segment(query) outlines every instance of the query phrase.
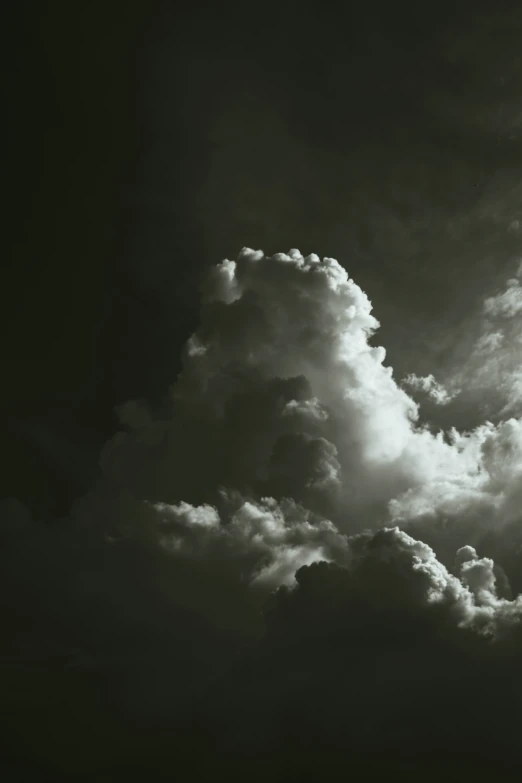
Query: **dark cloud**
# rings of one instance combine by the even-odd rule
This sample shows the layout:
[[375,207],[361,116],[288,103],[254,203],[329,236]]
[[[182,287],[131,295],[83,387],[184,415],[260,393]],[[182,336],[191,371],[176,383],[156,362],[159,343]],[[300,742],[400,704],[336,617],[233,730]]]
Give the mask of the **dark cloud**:
[[[267,631],[262,643],[200,704],[195,724],[213,752],[209,766],[218,762],[238,779],[252,769],[256,780],[269,774],[282,781],[292,774],[296,779],[311,780],[322,774],[335,776],[352,767],[369,775],[393,772],[430,778],[450,769],[486,780],[500,760],[509,765],[515,759],[518,730],[516,715],[522,684],[519,671],[520,628],[509,623],[508,635],[493,641],[478,607],[470,612],[469,596],[456,579],[439,567],[427,548],[397,531],[388,530],[353,541],[354,559],[349,568],[321,562],[298,570],[295,589],[280,589],[266,608]],[[489,582],[490,567],[470,550],[460,553],[465,579],[476,596]],[[477,611],[477,626],[457,625]]]

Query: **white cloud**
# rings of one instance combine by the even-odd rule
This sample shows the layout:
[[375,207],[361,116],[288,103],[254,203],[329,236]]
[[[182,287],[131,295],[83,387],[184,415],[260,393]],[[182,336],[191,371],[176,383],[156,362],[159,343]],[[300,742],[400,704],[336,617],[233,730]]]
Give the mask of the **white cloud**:
[[423,392],[438,405],[446,405],[458,394],[458,390],[451,393],[441,384],[437,382],[432,374],[422,377],[410,372],[404,379],[403,383],[410,387],[414,390]]
[[422,542],[417,540],[398,528],[388,528],[378,533],[370,547],[363,550],[364,560],[371,558],[383,563],[382,574],[386,593],[386,576],[394,576],[401,572],[406,579],[401,588],[401,593],[397,594],[397,581],[391,579],[387,597],[383,599],[383,603],[404,602],[405,598],[422,603],[427,607],[441,605],[454,620],[457,627],[473,629],[479,633],[494,637],[503,635],[519,625],[522,615],[522,595],[513,601],[498,598],[493,560],[486,558],[479,558],[474,548],[470,546],[461,547],[456,554],[456,574],[452,574],[437,558],[433,550]]
[[154,507],[161,546],[179,556],[201,559],[227,570],[237,568],[245,584],[272,589],[282,584],[293,584],[296,569],[317,560],[334,560],[342,562],[347,552],[346,538],[339,533],[330,521],[317,518],[305,509],[288,500],[279,504],[272,498],[264,498],[259,501],[243,501],[225,520],[221,519],[216,509],[208,506],[194,507],[184,503],[173,506],[158,503]]

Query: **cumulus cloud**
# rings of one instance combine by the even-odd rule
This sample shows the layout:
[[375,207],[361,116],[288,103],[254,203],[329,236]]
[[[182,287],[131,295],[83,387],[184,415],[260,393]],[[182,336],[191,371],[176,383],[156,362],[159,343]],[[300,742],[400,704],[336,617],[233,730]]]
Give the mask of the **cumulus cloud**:
[[[489,558],[480,558],[472,546],[464,546],[457,550],[454,561],[453,573],[440,562],[431,547],[397,527],[383,529],[374,534],[366,533],[355,536],[348,540],[349,555],[344,566],[339,563],[318,565],[319,573],[338,573],[353,601],[363,601],[369,618],[375,613],[405,613],[412,616],[432,615],[433,622],[447,621],[456,629],[469,629],[486,638],[502,637],[513,631],[519,632],[522,613],[522,596],[512,601],[497,596],[497,578],[493,561]],[[297,588],[279,593],[281,600],[299,601],[299,591],[308,581],[308,570],[304,567],[296,576]],[[311,618],[315,622],[323,622],[320,618]],[[348,613],[344,622],[350,619]]]
[[[447,565],[461,546],[478,546],[488,535],[511,529],[519,521],[522,468],[522,423],[512,416],[495,424],[488,421],[470,432],[435,432],[419,422],[419,406],[394,379],[384,348],[373,345],[378,324],[367,296],[335,259],[302,255],[297,249],[271,257],[245,247],[235,261],[226,260],[211,269],[203,289],[201,325],[186,345],[182,370],[162,410],[153,412],[142,402],[131,402],[119,409],[125,429],[107,445],[102,456],[103,479],[80,513],[100,518],[108,496],[126,492],[127,506],[114,511],[113,518],[134,520],[134,535],[146,533],[179,561],[226,563],[242,587],[291,583],[295,571],[305,563],[323,559],[341,562],[345,552],[345,538],[363,530],[397,524],[430,544]],[[403,384],[425,392],[439,404],[449,402],[453,394],[430,377],[408,376]],[[484,312],[506,312],[504,291],[487,302]],[[490,337],[480,349],[488,351],[497,338]]]
[[[267,632],[257,651],[291,646],[307,629],[319,639],[343,637],[333,645],[353,656],[381,644],[396,661],[396,644],[412,646],[416,631],[431,644],[441,645],[445,656],[461,660],[462,650],[510,649],[520,643],[521,602],[516,574],[522,559],[522,420],[511,403],[503,414],[469,431],[436,431],[420,421],[420,405],[402,387],[425,393],[434,403],[449,405],[458,387],[476,386],[485,396],[493,382],[480,374],[495,367],[512,395],[520,340],[518,277],[484,303],[484,324],[467,366],[450,383],[439,384],[433,376],[410,375],[398,384],[375,337],[379,326],[368,297],[336,260],[291,251],[270,256],[245,247],[235,261],[226,260],[211,269],[203,289],[200,327],[186,343],[181,374],[157,409],[138,399],[118,408],[122,430],[107,443],[100,458],[101,479],[72,509],[70,518],[42,530],[16,502],[6,506],[2,534],[7,542],[6,596],[15,596],[19,575],[29,573],[40,607],[58,602],[64,617],[72,617],[64,594],[82,610],[68,622],[87,646],[82,615],[102,617],[105,631],[147,636],[154,641],[140,660],[125,664],[134,678],[137,671],[156,672],[187,700],[198,677],[206,682],[245,636],[252,640],[263,634],[262,605],[275,593],[266,613]],[[190,637],[207,647],[200,660],[207,675],[187,675]],[[175,676],[156,649],[158,634],[185,651],[172,657]],[[128,659],[115,641],[120,662]],[[48,581],[47,589],[38,595],[38,584]]]
[[[201,326],[187,343],[182,373],[173,388],[164,420],[155,422],[153,435],[142,422],[107,445],[102,462],[105,474],[124,484],[139,486],[142,496],[160,500],[213,501],[218,484],[256,495],[290,496],[322,514],[334,513],[334,507],[365,507],[369,493],[378,505],[386,501],[388,489],[368,485],[368,472],[396,461],[411,438],[411,423],[417,416],[417,404],[393,381],[391,369],[384,366],[385,351],[369,342],[378,325],[368,298],[335,260],[301,255],[296,250],[270,257],[245,249],[236,262],[224,261],[211,272],[204,293]],[[145,441],[163,430],[162,439],[149,447]]]

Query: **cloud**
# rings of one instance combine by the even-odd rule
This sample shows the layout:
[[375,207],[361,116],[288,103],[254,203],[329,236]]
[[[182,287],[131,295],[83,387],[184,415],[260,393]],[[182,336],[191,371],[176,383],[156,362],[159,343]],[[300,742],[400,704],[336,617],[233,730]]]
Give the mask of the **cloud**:
[[506,289],[495,296],[487,298],[484,303],[484,313],[488,316],[493,317],[510,318],[522,312],[522,288],[518,278],[513,278],[508,280]]
[[[498,598],[493,563],[466,546],[457,553],[454,574],[443,566],[429,547],[396,528],[360,535],[350,540],[351,560],[346,566],[322,562],[299,569],[294,588],[281,588],[266,606],[267,632],[258,646],[195,707],[195,727],[208,741],[210,767],[217,762],[216,747],[223,756],[228,773],[240,775],[254,763],[260,779],[268,773],[276,757],[279,767],[309,781],[321,774],[335,774],[341,765],[356,762],[372,773],[384,767],[419,774],[430,759],[430,767],[440,773],[450,765],[465,764],[467,770],[490,771],[491,759],[511,759],[518,740],[511,716],[522,688],[517,659],[520,640],[520,600],[512,602]],[[303,753],[303,736],[308,739]]]
[[476,541],[487,529],[501,528],[519,518],[520,510],[514,501],[519,495],[520,481],[522,477],[522,420],[511,419],[496,426],[489,423],[478,428],[472,432],[462,434],[454,430],[450,433],[450,443],[446,451],[448,460],[445,471],[440,470],[433,479],[408,490],[395,498],[389,503],[392,516],[396,521],[429,520],[428,524],[437,519],[444,519],[450,526],[448,534],[459,536],[466,535]]
[[[391,370],[383,365],[385,350],[368,343],[379,324],[372,314],[369,299],[334,259],[305,258],[296,251],[271,257],[244,249],[237,262],[225,261],[212,270],[205,288],[200,328],[187,343],[182,373],[173,388],[165,420],[154,422],[154,432],[142,422],[107,446],[102,459],[105,475],[128,485],[139,485],[143,497],[178,500],[182,492],[186,502],[214,501],[217,486],[224,485],[248,494],[286,496],[310,504],[312,510],[328,514],[342,495],[348,508],[348,484],[353,496],[367,490],[364,472],[397,459],[411,435],[411,422],[417,415],[417,405],[393,381]],[[148,448],[145,440],[154,439],[163,427],[162,440]],[[360,507],[368,500],[363,496],[357,502]]]
[[[433,549],[396,527],[383,529],[375,533],[364,533],[347,540],[350,554],[346,565],[325,563],[314,566],[319,574],[338,574],[347,592],[343,600],[354,601],[365,606],[359,620],[370,619],[374,613],[381,616],[399,616],[403,623],[408,614],[414,624],[421,617],[423,622],[446,623],[456,640],[459,630],[471,630],[479,636],[491,639],[503,638],[512,634],[520,634],[522,613],[522,596],[512,601],[497,596],[497,578],[491,558],[480,558],[473,547],[465,546],[456,551],[452,573],[437,558]],[[300,601],[300,590],[305,588],[312,573],[309,568],[303,568],[296,574],[297,586],[292,590],[281,593],[281,600],[289,601],[291,605]],[[330,622],[327,611],[322,618],[311,615],[309,619],[314,623]],[[345,621],[351,623],[353,619],[348,610]]]
[[422,377],[418,376],[414,373],[410,373],[404,378],[403,383],[409,386],[414,390],[421,391],[425,393],[436,405],[446,405],[458,394],[458,390],[450,394],[443,385],[437,382],[432,374]]
[[[263,599],[282,584],[291,585],[295,582],[295,572],[302,566],[318,560],[342,562],[347,555],[346,537],[340,534],[331,522],[318,517],[291,500],[284,500],[279,503],[272,498],[263,498],[258,501],[225,498],[221,515],[216,508],[208,505],[196,507],[186,503],[175,505],[157,504],[150,507],[149,523],[155,524],[159,546],[171,555],[175,562],[189,561],[192,569],[198,569],[214,576],[209,585],[209,593],[205,597],[207,613],[209,604],[213,605],[212,616],[215,620],[222,608],[216,604],[224,600],[219,590],[223,572],[238,594],[252,590]],[[229,595],[227,611],[230,611],[231,600]]]
[[[101,460],[106,485],[124,487],[138,498],[175,505],[182,501],[194,505],[219,503],[220,486],[238,492],[241,497],[291,499],[315,514],[331,520],[344,534],[389,523],[410,524],[445,518],[459,547],[461,538],[470,534],[473,545],[486,530],[509,525],[516,514],[512,500],[519,477],[516,444],[520,435],[518,418],[495,425],[487,422],[470,432],[434,432],[419,423],[419,405],[394,381],[392,369],[385,365],[385,350],[372,344],[378,326],[369,299],[335,260],[302,255],[296,250],[271,257],[245,248],[236,261],[226,260],[211,270],[204,288],[200,329],[187,342],[182,371],[162,412],[152,414],[143,403],[128,404],[122,415],[128,428],[107,445]],[[423,379],[410,375],[408,383],[447,403],[455,391],[449,383],[445,392],[431,375]],[[495,460],[487,460],[487,449],[512,449],[511,467],[495,472]],[[479,350],[486,351],[500,340],[499,331],[485,332]],[[471,366],[469,381],[480,389],[479,366],[484,366],[484,357]],[[496,363],[512,361],[496,350]],[[466,386],[465,376],[458,376],[458,385]]]
[[[447,564],[460,546],[477,546],[489,535],[512,529],[519,518],[522,431],[519,417],[485,423],[468,432],[436,432],[420,422],[418,405],[394,379],[392,369],[385,365],[385,349],[373,344],[378,325],[369,298],[334,259],[303,255],[296,250],[269,256],[245,247],[235,261],[226,260],[212,268],[204,285],[200,327],[186,343],[182,370],[161,410],[153,411],[142,401],[129,402],[118,410],[125,429],[106,445],[101,460],[103,480],[75,512],[101,520],[115,497],[127,497],[126,505],[111,512],[111,518],[134,520],[135,530],[148,531],[148,540],[158,536],[158,515],[172,530],[169,547],[173,557],[228,559],[243,563],[245,584],[253,584],[255,568],[266,575],[270,587],[286,582],[304,560],[334,558],[329,537],[334,529],[341,536],[397,524],[430,543]],[[450,403],[457,385],[481,388],[473,351],[467,380],[463,373],[443,387],[430,377],[407,376],[406,385],[423,390],[438,402]],[[483,331],[475,351],[487,352],[497,343],[496,363],[504,362],[503,333],[497,323],[494,331]],[[246,536],[257,513],[262,520],[275,513],[280,539],[267,537],[261,529]],[[491,314],[505,305],[487,304],[484,309]],[[502,291],[488,302],[505,302]],[[305,527],[295,526],[296,513]]]
[[[483,672],[498,672],[497,660],[520,648],[522,533],[522,419],[513,406],[469,431],[437,431],[420,419],[420,406],[402,386],[421,391],[450,411],[456,386],[488,397],[494,380],[482,374],[496,368],[505,390],[513,394],[519,335],[518,282],[486,300],[481,327],[468,363],[444,387],[431,375],[396,381],[375,336],[379,326],[368,297],[336,260],[292,251],[269,256],[245,247],[235,261],[226,260],[212,268],[203,287],[200,326],[185,345],[182,370],[162,404],[155,408],[141,400],[128,401],[117,410],[123,428],[102,449],[99,480],[73,507],[69,518],[43,529],[14,501],[3,508],[4,597],[14,638],[42,653],[45,633],[41,624],[28,635],[16,617],[37,616],[59,636],[62,647],[82,650],[101,676],[124,670],[125,700],[136,699],[133,709],[173,714],[181,737],[200,708],[181,718],[179,705],[211,699],[210,715],[225,698],[210,685],[218,673],[240,712],[242,686],[236,668],[253,665],[245,681],[262,702],[266,721],[274,723],[274,708],[251,679],[257,671],[278,710],[294,664],[309,679],[321,681],[324,666],[340,681],[346,697],[362,666],[366,691],[358,682],[356,702],[369,725],[381,727],[366,704],[379,702],[380,687],[402,705],[413,704],[419,683],[436,697],[428,682],[430,673],[461,672],[477,652]],[[306,720],[327,707],[316,692],[307,706],[302,687],[298,696]],[[378,654],[391,659],[372,686],[368,658],[379,668]],[[232,736],[245,737],[234,717]],[[405,692],[392,682],[398,670]],[[420,644],[420,664],[411,653]],[[322,665],[307,657],[313,649]]]

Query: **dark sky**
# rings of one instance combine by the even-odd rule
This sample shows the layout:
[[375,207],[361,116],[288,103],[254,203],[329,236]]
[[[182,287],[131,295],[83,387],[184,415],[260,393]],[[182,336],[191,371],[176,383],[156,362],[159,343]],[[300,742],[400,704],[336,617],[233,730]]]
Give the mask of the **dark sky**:
[[[65,3],[20,1],[4,11],[7,222],[2,281],[2,394],[0,428],[4,454],[0,498],[17,498],[43,526],[67,515],[79,497],[78,518],[101,502],[100,525],[126,519],[129,475],[146,499],[194,503],[208,500],[194,465],[210,472],[221,444],[199,440],[197,400],[185,409],[188,437],[178,422],[163,447],[152,445],[150,460],[134,445],[99,486],[101,448],[119,428],[115,407],[136,398],[161,407],[180,370],[183,345],[200,324],[200,286],[209,267],[249,246],[270,255],[291,249],[336,258],[372,301],[381,329],[372,344],[384,345],[397,380],[409,373],[446,379],[461,366],[478,331],[482,304],[514,275],[520,259],[522,207],[522,14],[510,4],[439,2],[317,4],[315,12],[295,4]],[[214,564],[172,575],[162,558],[143,565],[140,547],[108,553],[84,531],[74,546],[60,529],[40,561],[38,541],[18,552],[33,584],[9,609],[8,632],[25,638],[24,616],[43,650],[36,666],[11,681],[10,701],[18,716],[8,735],[16,770],[29,742],[36,770],[42,758],[67,779],[114,780],[109,762],[71,779],[77,744],[80,758],[91,741],[103,749],[99,758],[124,757],[144,726],[153,727],[136,756],[147,778],[149,756],[158,753],[157,780],[174,768],[166,738],[174,722],[187,750],[196,732],[212,761],[221,742],[230,756],[275,758],[283,742],[286,755],[277,773],[262,764],[256,772],[265,780],[319,779],[333,768],[320,719],[343,657],[388,705],[398,703],[401,677],[407,682],[396,735],[387,734],[394,711],[377,713],[357,677],[342,681],[326,720],[338,748],[344,741],[339,725],[345,721],[362,749],[412,742],[426,754],[438,714],[462,710],[470,733],[486,744],[489,734],[474,710],[474,694],[483,687],[488,716],[503,714],[495,754],[511,751],[518,684],[494,689],[487,678],[505,677],[520,651],[520,639],[491,663],[487,646],[477,643],[476,667],[466,668],[475,643],[468,636],[454,643],[451,610],[425,618],[397,576],[386,610],[360,596],[372,579],[375,544],[352,582],[335,571],[311,570],[294,598],[276,600],[267,633],[232,672],[241,634],[217,631],[198,615],[198,599],[173,605],[170,596],[187,583],[203,593],[212,581]],[[230,455],[255,416],[264,421],[263,388],[231,422],[220,478],[242,468]],[[69,675],[59,662],[41,677],[47,637],[100,663]],[[74,715],[66,761],[60,767],[60,738],[47,729],[39,747],[36,738],[53,692],[59,693],[59,732]],[[476,426],[484,409],[478,393],[433,418],[444,425]],[[299,753],[302,730],[320,736],[310,773]],[[231,607],[230,616],[251,611],[234,603],[234,568],[215,601]],[[169,469],[186,459],[177,479],[187,497],[161,497]],[[196,705],[186,725],[168,711],[166,693]],[[421,737],[414,722],[418,676],[428,691],[420,713],[429,726]],[[432,768],[442,775],[453,747],[446,727],[441,748]],[[493,540],[511,581],[521,558]],[[350,640],[336,638],[340,615],[353,617]],[[397,680],[379,673],[381,648],[398,672]],[[255,307],[244,316],[246,343],[255,332]],[[318,439],[310,449],[311,459],[330,459]],[[294,451],[298,467],[309,442],[307,434]],[[320,614],[328,595],[338,595],[326,620]],[[139,764],[131,757],[117,768],[123,777]],[[34,604],[31,591],[41,578],[45,588]],[[105,676],[110,683],[99,700],[93,695]],[[307,651],[297,668],[291,650]],[[521,502],[516,486],[506,503]],[[18,584],[13,564],[6,585]],[[253,729],[245,740],[241,715]],[[29,741],[23,741],[27,701]],[[106,710],[113,718],[91,727]],[[402,539],[389,544],[404,556]],[[408,759],[401,756],[397,770],[408,770]],[[182,457],[170,463],[178,440]],[[94,580],[83,587],[84,567]],[[106,448],[101,469],[113,458]],[[342,709],[352,699],[349,719]],[[125,715],[138,722],[129,730]],[[266,737],[259,748],[252,736]]]

